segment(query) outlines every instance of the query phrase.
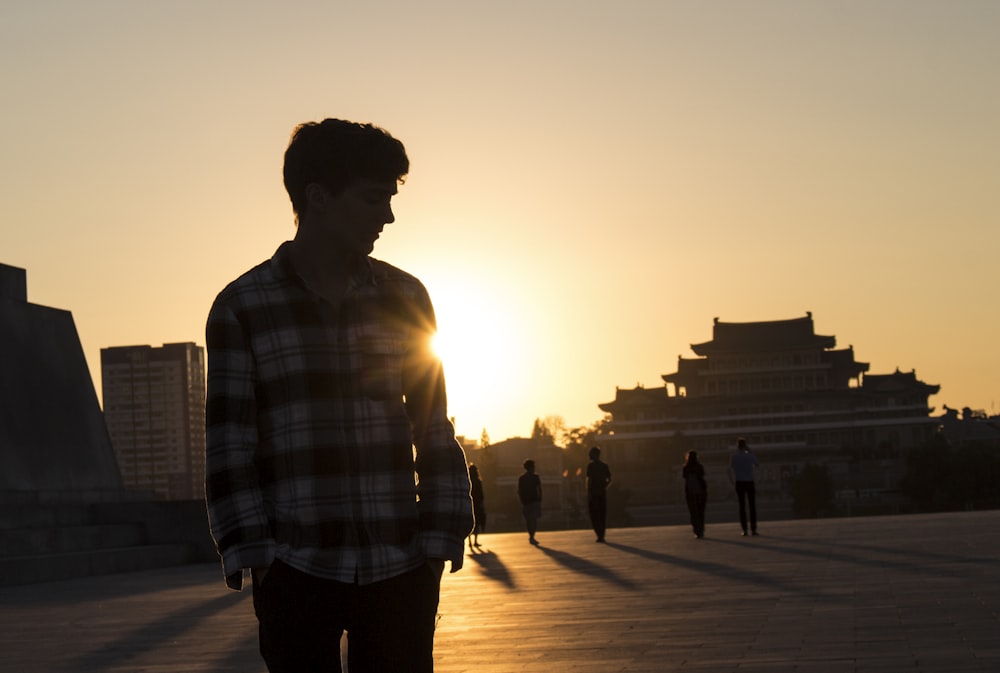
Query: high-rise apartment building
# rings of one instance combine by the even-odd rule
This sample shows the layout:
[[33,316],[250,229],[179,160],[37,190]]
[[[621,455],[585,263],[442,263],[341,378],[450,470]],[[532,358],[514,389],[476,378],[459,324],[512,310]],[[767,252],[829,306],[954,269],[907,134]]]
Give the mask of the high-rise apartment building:
[[107,348],[101,350],[103,401],[105,418],[124,483],[127,488],[153,491],[158,499],[179,500],[202,498],[205,469],[205,360],[203,348],[191,342],[166,344],[159,348],[146,345]]

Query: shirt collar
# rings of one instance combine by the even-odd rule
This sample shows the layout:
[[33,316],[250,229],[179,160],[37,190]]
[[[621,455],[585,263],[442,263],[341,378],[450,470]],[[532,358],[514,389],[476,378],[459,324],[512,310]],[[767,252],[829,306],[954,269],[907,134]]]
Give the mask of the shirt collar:
[[[272,257],[272,262],[279,276],[295,281],[308,289],[308,285],[296,271],[292,262],[290,248],[292,241],[286,241],[281,244]],[[350,288],[355,289],[367,285],[374,287],[378,285],[377,278],[373,266],[371,257],[366,257],[364,261],[350,281]]]

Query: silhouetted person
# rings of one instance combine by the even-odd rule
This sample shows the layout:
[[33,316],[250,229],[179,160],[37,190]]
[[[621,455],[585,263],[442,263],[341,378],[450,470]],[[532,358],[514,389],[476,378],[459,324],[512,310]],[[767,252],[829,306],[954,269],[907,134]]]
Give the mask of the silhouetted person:
[[605,538],[607,523],[607,489],[612,480],[611,472],[607,464],[600,460],[600,449],[594,445],[589,452],[590,463],[588,465],[586,474],[588,509],[593,529],[597,537],[596,542],[605,542]]
[[750,450],[744,438],[739,438],[737,451],[731,456],[729,471],[730,480],[734,485],[739,503],[739,513],[742,535],[746,536],[748,532],[748,521],[747,514],[749,509],[749,529],[752,535],[757,535],[757,518],[755,496],[754,468],[760,465],[757,458]]
[[525,471],[518,479],[518,496],[522,506],[522,511],[525,521],[530,543],[538,544],[535,538],[538,522],[541,515],[542,490],[540,477],[535,472],[535,461],[528,459],[523,464]]
[[474,524],[466,459],[447,414],[443,371],[431,347],[436,321],[427,291],[416,277],[369,256],[385,224],[394,222],[391,200],[410,165],[402,144],[377,126],[328,119],[297,126],[284,156],[284,181],[297,219],[294,240],[282,244],[273,256],[233,281],[216,298],[207,321],[208,368],[206,493],[210,522],[229,588],[242,589],[244,569],[251,569],[260,651],[270,672],[341,672],[340,638],[348,630],[348,669],[366,673],[431,673],[440,581],[446,559],[455,573],[463,564],[465,539]]
[[486,513],[484,501],[484,493],[483,486],[478,467],[474,464],[469,464],[469,473],[471,484],[471,494],[473,506],[474,522],[474,527],[469,537],[469,546],[470,550],[481,547],[478,541],[478,536],[486,530]]
[[685,484],[685,497],[694,534],[697,538],[703,538],[705,531],[705,514],[707,502],[707,484],[703,465],[699,462],[696,451],[688,451],[686,455],[682,474]]

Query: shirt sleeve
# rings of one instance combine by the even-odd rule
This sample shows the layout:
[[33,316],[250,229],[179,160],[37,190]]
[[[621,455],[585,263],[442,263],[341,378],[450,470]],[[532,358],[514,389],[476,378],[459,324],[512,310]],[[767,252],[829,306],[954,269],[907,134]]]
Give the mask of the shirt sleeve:
[[208,364],[206,415],[206,499],[211,532],[220,553],[227,584],[231,589],[242,590],[244,568],[267,567],[274,561],[276,544],[273,538],[254,458],[258,442],[255,393],[255,366],[247,335],[232,309],[217,300],[210,313],[206,329]]
[[455,438],[454,428],[447,416],[447,400],[443,367],[430,346],[436,328],[433,308],[426,291],[421,284],[413,302],[412,338],[404,369],[404,390],[407,412],[411,424],[416,455],[417,485],[421,548],[427,558],[450,559],[453,572],[461,568],[464,557],[464,540],[473,527],[471,487],[464,451]]

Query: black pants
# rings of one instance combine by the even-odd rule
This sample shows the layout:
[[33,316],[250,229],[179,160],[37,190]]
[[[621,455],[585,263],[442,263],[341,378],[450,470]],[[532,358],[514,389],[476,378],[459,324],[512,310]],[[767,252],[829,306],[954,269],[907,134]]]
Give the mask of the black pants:
[[607,510],[607,498],[605,494],[590,494],[588,497],[588,509],[593,529],[599,540],[603,540],[606,532],[607,520],[606,514]]
[[351,673],[433,673],[433,635],[438,604],[440,579],[430,567],[425,565],[405,574],[375,584],[360,586],[316,578],[276,560],[261,583],[255,579],[253,593],[254,610],[258,619],[260,652],[271,673],[341,673],[340,639],[345,630],[348,634],[348,667]]
[[536,501],[522,504],[522,511],[529,537],[533,540],[537,530],[538,523],[541,513],[541,503]]
[[695,534],[699,536],[703,536],[705,529],[705,514],[707,502],[707,497],[704,493],[700,495],[687,495],[686,500],[689,511],[691,525]]
[[747,532],[747,510],[749,510],[749,516],[750,530],[755,533],[757,529],[757,519],[755,499],[755,484],[751,481],[735,481],[735,487],[739,502],[739,509],[740,523],[744,532]]

